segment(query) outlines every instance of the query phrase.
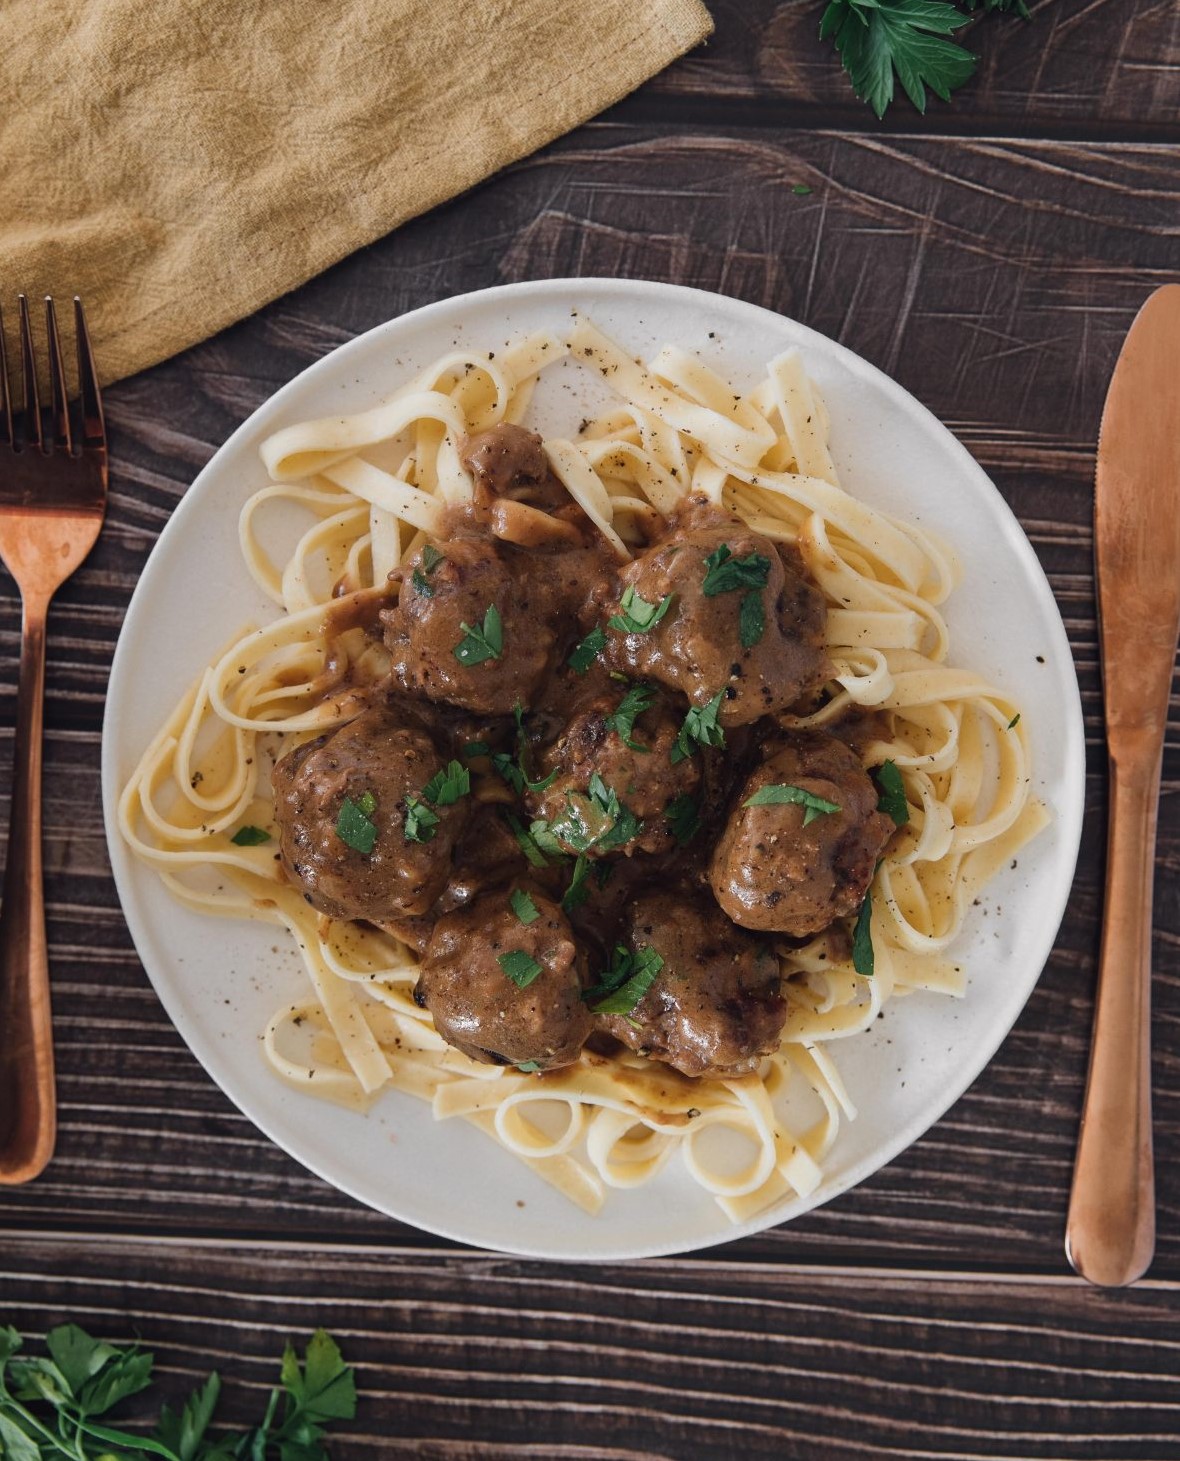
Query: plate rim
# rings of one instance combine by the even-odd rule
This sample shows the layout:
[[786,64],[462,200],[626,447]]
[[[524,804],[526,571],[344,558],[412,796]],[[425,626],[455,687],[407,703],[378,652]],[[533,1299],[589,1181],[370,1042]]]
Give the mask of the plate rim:
[[[172,1025],[209,1078],[244,1117],[304,1169],[361,1204],[410,1227],[474,1248],[556,1262],[617,1262],[702,1251],[787,1224],[827,1204],[886,1167],[937,1124],[985,1070],[1027,1006],[1052,953],[1072,892],[1083,826],[1085,779],[1084,719],[1073,654],[1051,584],[1018,518],[990,477],[956,436],[925,404],[885,372],[843,344],[778,311],[717,292],[661,281],[575,276],[507,283],[447,296],[385,320],[338,345],[304,367],[260,403],[217,448],[186,489],[151,547],[127,606],[112,660],[101,735],[101,780],[105,835],[119,904],[143,970]],[[475,300],[482,306],[525,296],[533,299],[551,294],[577,305],[576,293],[592,292],[682,301],[790,326],[804,351],[811,342],[854,374],[870,379],[900,413],[916,414],[943,441],[959,468],[990,501],[1008,549],[1020,562],[1023,577],[1045,603],[1050,634],[1057,640],[1046,649],[1066,667],[1067,703],[1063,705],[1062,795],[1054,810],[1061,842],[1055,899],[1042,922],[1027,981],[993,1037],[978,1044],[937,1097],[866,1156],[807,1196],[780,1203],[745,1221],[685,1244],[665,1241],[622,1247],[610,1252],[500,1242],[490,1248],[468,1232],[443,1222],[413,1220],[359,1193],[345,1176],[330,1175],[317,1158],[305,1156],[276,1134],[266,1114],[243,1092],[231,1089],[212,1071],[218,1063],[178,1008],[167,981],[152,971],[142,951],[150,937],[133,897],[125,897],[135,859],[118,831],[117,694],[132,652],[128,631],[142,598],[153,592],[150,569],[163,541],[181,533],[190,516],[198,513],[206,479],[216,478],[223,460],[257,427],[259,416],[280,413],[287,398],[320,375],[331,374],[340,355],[408,324],[421,325]]]

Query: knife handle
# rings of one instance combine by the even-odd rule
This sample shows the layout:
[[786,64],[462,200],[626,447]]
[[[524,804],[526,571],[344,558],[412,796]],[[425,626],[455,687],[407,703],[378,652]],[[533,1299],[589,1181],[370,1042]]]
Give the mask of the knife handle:
[[1113,1287],[1132,1283],[1150,1267],[1155,1245],[1155,1204],[1151,1113],[1150,1002],[1153,870],[1163,737],[1152,736],[1149,741],[1132,742],[1122,755],[1111,749],[1107,877],[1093,1038],[1066,1232],[1066,1254],[1076,1271],[1094,1284]]

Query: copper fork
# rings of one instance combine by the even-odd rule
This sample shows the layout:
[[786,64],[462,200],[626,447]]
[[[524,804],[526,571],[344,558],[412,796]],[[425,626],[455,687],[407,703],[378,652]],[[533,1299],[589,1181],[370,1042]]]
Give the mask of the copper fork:
[[22,634],[8,847],[0,915],[0,1183],[19,1184],[38,1176],[51,1157],[56,1133],[54,1067],[42,873],[41,781],[46,617],[52,595],[83,561],[98,537],[107,501],[106,435],[97,378],[81,300],[74,300],[80,399],[73,427],[53,299],[45,299],[50,405],[42,412],[27,298],[19,298],[20,407],[13,406],[0,315],[0,556],[17,584],[22,597]]

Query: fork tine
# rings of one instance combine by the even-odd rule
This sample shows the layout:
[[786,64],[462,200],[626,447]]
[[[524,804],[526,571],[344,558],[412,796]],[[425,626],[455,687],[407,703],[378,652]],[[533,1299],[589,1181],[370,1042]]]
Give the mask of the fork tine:
[[39,395],[37,381],[36,363],[32,340],[27,296],[19,294],[21,354],[23,387],[23,412],[26,444],[40,448],[42,444]]
[[79,297],[75,296],[74,304],[77,350],[83,424],[82,429],[82,448],[106,448],[106,431],[100,391],[83,305]]
[[8,444],[13,444],[13,428],[11,399],[6,356],[2,308],[0,308],[0,436]]
[[54,445],[59,449],[64,446],[65,450],[72,453],[72,438],[70,426],[67,395],[55,307],[51,296],[45,297],[50,382],[51,388],[51,416]]

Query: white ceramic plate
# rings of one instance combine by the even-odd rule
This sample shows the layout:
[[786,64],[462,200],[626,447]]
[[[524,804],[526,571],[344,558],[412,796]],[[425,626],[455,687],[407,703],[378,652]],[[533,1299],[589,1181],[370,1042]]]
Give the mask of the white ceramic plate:
[[[1024,1006],[1050,951],[1068,896],[1080,837],[1084,766],[1081,710],[1070,650],[1048,583],[1018,523],[986,476],[945,428],[907,393],[854,354],[796,323],[750,305],[686,288],[639,282],[584,279],[518,284],[443,301],[378,327],[312,365],[256,411],[212,458],[161,535],[133,597],[115,655],[104,726],[103,778],[108,837],[117,886],[138,952],[171,1019],[212,1078],[263,1131],[312,1171],[365,1203],[419,1227],[475,1245],[540,1257],[622,1259],[692,1250],[766,1228],[826,1202],[879,1169],[927,1130],[982,1070]],[[1020,701],[1034,752],[1035,791],[1052,809],[1055,821],[989,889],[955,951],[971,973],[965,1001],[918,994],[890,1007],[877,1027],[836,1052],[861,1116],[842,1130],[818,1191],[735,1228],[674,1160],[648,1188],[611,1194],[598,1218],[585,1216],[465,1122],[434,1123],[426,1105],[394,1091],[361,1117],[284,1086],[262,1063],[258,1036],[279,1001],[304,990],[301,966],[272,927],[202,918],[174,904],[151,871],[134,861],[115,830],[116,797],[154,731],[202,666],[246,620],[273,617],[240,562],[235,528],[241,503],[267,480],[257,449],[268,433],[293,421],[370,407],[427,362],[461,343],[485,351],[540,326],[561,332],[576,306],[637,354],[668,340],[694,351],[742,386],[753,384],[771,355],[798,346],[831,409],[833,455],[845,486],[864,499],[933,529],[960,550],[967,573],[949,608],[953,659],[982,672]],[[569,434],[601,398],[589,373],[570,363],[550,370],[537,394],[532,419],[548,434]]]

